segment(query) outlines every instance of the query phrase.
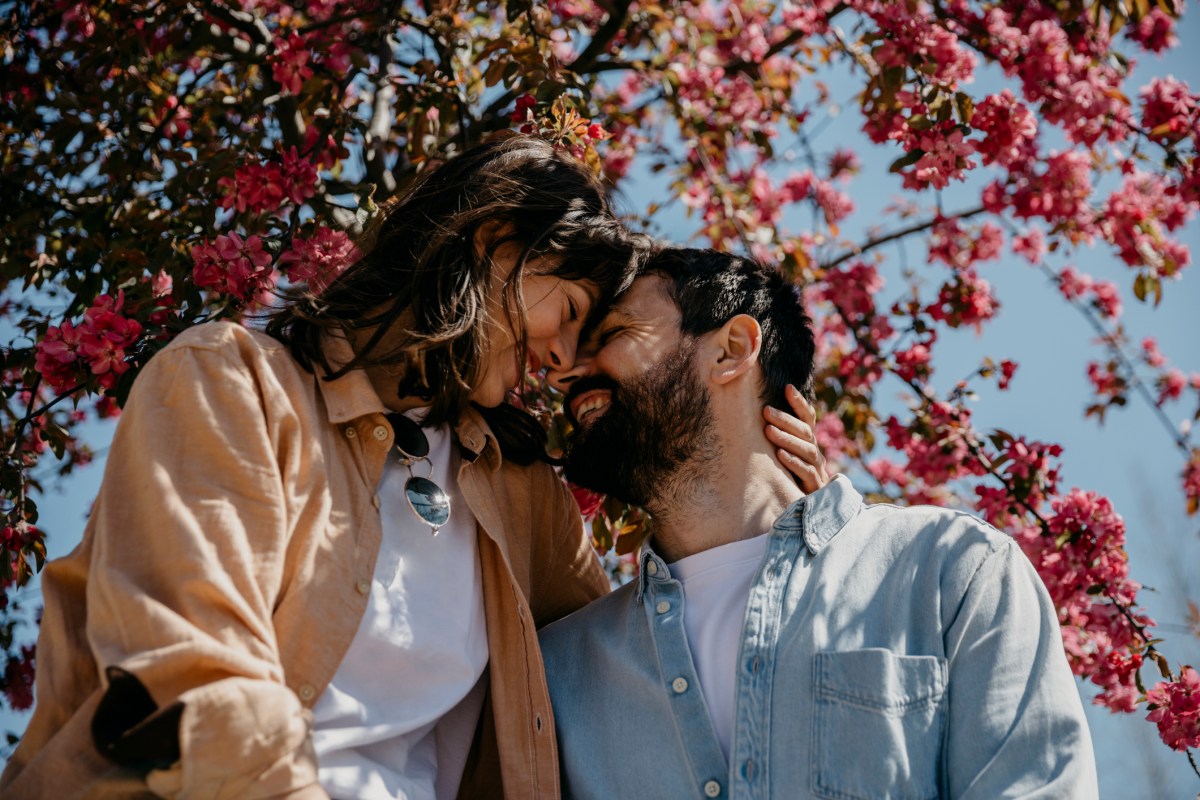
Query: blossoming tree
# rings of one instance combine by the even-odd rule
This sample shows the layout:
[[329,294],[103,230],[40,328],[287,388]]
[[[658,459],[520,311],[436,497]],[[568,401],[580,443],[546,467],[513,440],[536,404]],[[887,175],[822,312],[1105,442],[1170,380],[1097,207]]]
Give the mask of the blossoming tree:
[[[1017,539],[1051,590],[1071,667],[1112,711],[1145,713],[1167,746],[1186,753],[1200,746],[1200,675],[1161,650],[1125,554],[1125,525],[1107,497],[1059,484],[1060,445],[978,427],[967,401],[977,381],[1008,386],[1018,365],[985,359],[970,377],[939,393],[932,382],[940,338],[952,329],[987,327],[1000,308],[978,267],[1010,250],[1053,278],[1064,302],[1085,312],[1101,339],[1096,358],[1084,367],[1094,390],[1089,416],[1141,399],[1154,407],[1178,456],[1179,500],[1192,515],[1200,505],[1200,449],[1169,416],[1198,404],[1200,380],[1170,366],[1153,339],[1132,343],[1121,326],[1122,296],[1154,305],[1190,262],[1177,234],[1200,202],[1199,100],[1185,82],[1161,76],[1141,86],[1127,86],[1133,58],[1173,47],[1181,2],[1140,0],[968,0],[713,2],[382,0],[141,0],[28,0],[7,5],[0,33],[0,124],[4,171],[0,194],[0,312],[11,335],[3,351],[0,576],[9,592],[31,580],[46,556],[37,507],[44,481],[87,464],[92,452],[73,432],[86,417],[114,417],[140,367],[177,332],[206,320],[246,317],[283,281],[323,285],[355,256],[355,237],[381,204],[435,163],[500,130],[514,128],[551,138],[620,187],[648,171],[665,178],[666,191],[636,209],[631,224],[650,223],[673,202],[687,207],[694,232],[712,245],[779,262],[803,287],[818,333],[819,441],[835,465],[875,482],[875,498],[951,504],[974,510]],[[855,150],[817,151],[816,139],[833,101],[824,75],[835,68],[856,81],[857,124],[872,146],[888,153],[905,195],[889,218],[851,239],[855,193],[871,187]],[[14,709],[29,705],[33,659],[10,606],[0,624],[0,687]],[[628,553],[646,532],[641,512],[578,491],[600,548]],[[1126,287],[1046,259],[1084,245],[1108,248],[1130,268]],[[925,247],[927,266],[908,271],[906,299],[888,303],[880,293],[891,245],[907,240]],[[904,387],[912,401],[902,415],[880,412],[881,386]],[[997,90],[975,88],[984,71]]]

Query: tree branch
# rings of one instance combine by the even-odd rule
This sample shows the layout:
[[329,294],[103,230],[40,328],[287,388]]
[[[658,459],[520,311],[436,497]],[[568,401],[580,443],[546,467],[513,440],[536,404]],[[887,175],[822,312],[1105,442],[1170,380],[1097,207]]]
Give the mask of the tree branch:
[[981,206],[970,210],[950,215],[939,215],[932,219],[893,232],[882,236],[871,238],[866,242],[836,257],[832,260],[818,265],[823,269],[829,269],[837,266],[846,261],[859,256],[882,245],[929,229],[941,222],[954,219],[965,220],[983,213],[985,209]]

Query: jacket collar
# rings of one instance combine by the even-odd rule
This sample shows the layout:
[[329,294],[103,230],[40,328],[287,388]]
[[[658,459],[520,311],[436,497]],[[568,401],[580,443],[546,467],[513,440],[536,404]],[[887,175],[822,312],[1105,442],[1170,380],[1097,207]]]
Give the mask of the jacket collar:
[[[318,364],[315,368],[319,390],[325,403],[328,420],[335,425],[343,424],[357,418],[374,414],[386,414],[390,411],[379,397],[365,371],[356,368],[332,381],[325,377],[350,362],[353,357],[353,352],[345,336],[339,333],[329,333],[323,338],[322,346],[330,368],[327,372]],[[461,454],[466,461],[473,463],[482,455],[493,470],[502,464],[498,442],[482,416],[473,407],[467,407],[454,427]]]
[[[863,505],[863,498],[844,475],[839,475],[815,493],[799,498],[778,517],[772,526],[771,535],[782,537],[800,535],[808,551],[815,556],[855,517]],[[637,597],[639,603],[649,583],[672,580],[669,567],[653,549],[651,539],[646,540],[639,554],[639,567]]]

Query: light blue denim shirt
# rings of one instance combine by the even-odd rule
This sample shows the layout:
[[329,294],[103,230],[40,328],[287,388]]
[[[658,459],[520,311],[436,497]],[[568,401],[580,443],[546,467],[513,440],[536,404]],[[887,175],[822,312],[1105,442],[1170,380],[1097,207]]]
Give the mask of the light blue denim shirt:
[[1056,616],[1046,590],[1015,541],[969,515],[937,508],[867,505],[843,476],[795,503],[776,521],[750,593],[741,635],[733,740],[728,764],[712,727],[682,624],[687,600],[666,564],[649,548],[642,550],[640,578],[541,631],[541,643],[557,725],[565,798],[591,798],[837,798],[1095,798],[1097,791],[1093,750],[1078,693],[1064,654]]

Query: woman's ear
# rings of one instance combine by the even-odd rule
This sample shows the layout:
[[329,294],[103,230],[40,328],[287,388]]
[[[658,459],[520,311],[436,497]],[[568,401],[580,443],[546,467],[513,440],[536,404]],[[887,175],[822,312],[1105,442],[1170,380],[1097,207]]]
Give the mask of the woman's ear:
[[762,330],[757,320],[747,314],[739,314],[732,318],[712,334],[710,346],[714,355],[711,365],[710,375],[714,383],[727,384],[747,373],[757,363],[762,343]]

